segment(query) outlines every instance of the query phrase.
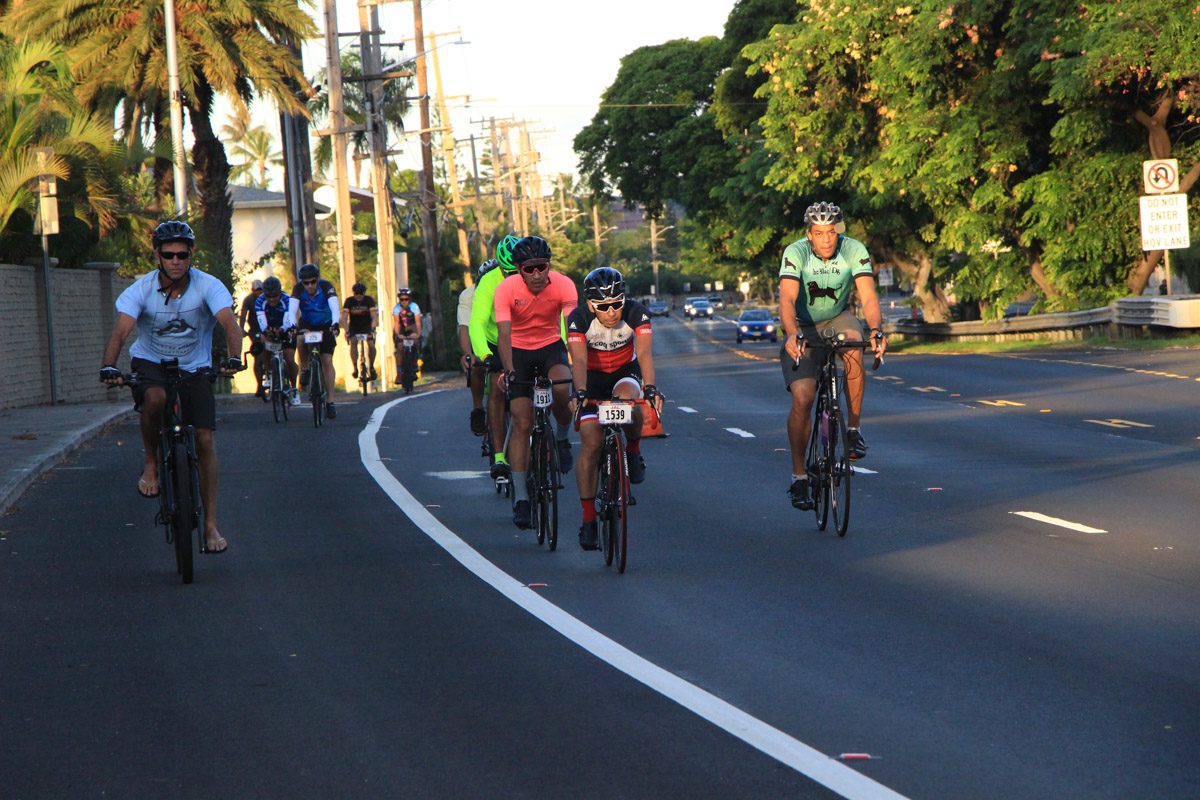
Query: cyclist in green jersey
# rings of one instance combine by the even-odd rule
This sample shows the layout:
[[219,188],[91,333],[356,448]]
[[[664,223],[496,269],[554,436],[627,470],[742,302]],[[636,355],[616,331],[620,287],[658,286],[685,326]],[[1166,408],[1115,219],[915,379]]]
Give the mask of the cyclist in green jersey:
[[[882,332],[882,314],[876,294],[873,267],[865,245],[841,234],[845,228],[840,207],[823,202],[809,206],[805,213],[806,237],[788,246],[784,253],[779,274],[780,320],[786,335],[779,356],[786,388],[793,397],[787,423],[793,468],[788,494],[793,506],[804,511],[812,507],[805,467],[805,452],[811,429],[811,410],[815,399],[820,350],[819,332],[831,327],[850,340],[862,341],[862,325],[848,305],[852,290],[856,290],[870,329],[872,351],[882,357],[888,343]],[[847,442],[850,459],[855,460],[865,457],[867,448],[859,428],[865,382],[861,350],[842,351],[849,404]],[[814,340],[812,347],[806,347],[806,338]]]
[[487,401],[487,413],[494,452],[491,479],[509,478],[510,470],[504,450],[506,432],[504,414],[505,392],[499,381],[502,370],[498,347],[499,334],[495,318],[494,296],[496,289],[505,278],[516,273],[516,267],[511,258],[513,248],[521,238],[509,233],[497,244],[495,254],[500,269],[493,269],[481,276],[476,286],[468,329],[472,351],[476,359],[484,363],[491,386]]

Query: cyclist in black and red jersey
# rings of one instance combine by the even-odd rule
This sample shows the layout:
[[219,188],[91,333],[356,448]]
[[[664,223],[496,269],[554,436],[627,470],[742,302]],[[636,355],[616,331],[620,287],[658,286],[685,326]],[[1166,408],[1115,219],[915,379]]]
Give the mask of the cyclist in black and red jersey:
[[378,324],[378,313],[376,301],[366,294],[366,286],[361,281],[352,286],[352,294],[342,305],[342,316],[350,351],[353,378],[358,379],[358,351],[359,343],[354,337],[358,335],[368,335],[365,345],[368,349],[368,363],[370,367],[369,380],[377,380],[377,373],[375,367],[376,353],[375,334]]
[[[661,412],[662,397],[654,385],[655,375],[652,352],[651,316],[644,305],[626,298],[626,284],[620,272],[610,268],[598,268],[589,273],[583,283],[586,305],[577,307],[567,318],[567,332],[574,384],[577,388],[572,409],[583,403],[579,426],[582,445],[577,463],[577,481],[584,520],[579,533],[581,547],[586,550],[597,549],[597,529],[595,499],[599,457],[605,436],[596,415],[596,401],[618,398],[630,400],[646,398]],[[645,463],[640,450],[643,416],[641,407],[635,406],[632,424],[624,427],[630,484],[645,480]]]

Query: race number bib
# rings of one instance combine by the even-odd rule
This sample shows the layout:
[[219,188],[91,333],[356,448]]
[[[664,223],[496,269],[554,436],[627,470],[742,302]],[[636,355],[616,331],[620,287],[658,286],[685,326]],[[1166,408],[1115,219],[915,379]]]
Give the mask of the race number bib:
[[539,387],[535,387],[534,392],[534,405],[538,408],[545,408],[550,406],[552,401],[551,392],[550,388]]
[[626,425],[632,423],[632,406],[626,403],[599,403],[597,408],[598,412],[598,421],[604,425]]
[[324,333],[320,331],[308,331],[304,333],[304,341],[311,344],[320,343],[323,341]]

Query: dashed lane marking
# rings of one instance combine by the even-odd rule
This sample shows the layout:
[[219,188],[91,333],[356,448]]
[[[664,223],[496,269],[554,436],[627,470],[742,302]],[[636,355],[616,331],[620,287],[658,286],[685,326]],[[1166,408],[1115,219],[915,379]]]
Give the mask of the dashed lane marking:
[[1024,511],[1014,511],[1009,513],[1015,515],[1084,533],[1094,534],[1107,533],[1108,531],[1042,514],[1038,512]]
[[376,482],[413,523],[467,569],[536,618],[598,658],[790,768],[849,800],[908,800],[903,795],[854,770],[707,691],[658,666],[582,622],[490,562],[437,519],[395,478],[383,463],[375,436],[388,411],[401,402],[433,396],[445,390],[434,391],[398,398],[376,408],[359,436],[360,460]]
[[725,428],[724,430],[734,434],[743,438],[755,438],[754,434],[751,433],[739,428]]
[[980,400],[977,402],[992,406],[1011,406],[1022,407],[1026,404],[1017,401],[1001,400],[994,401],[984,400]]
[[689,413],[691,414],[698,413],[696,409],[690,407],[684,406],[677,406],[677,410],[681,411],[685,413]]
[[1119,419],[1107,419],[1103,420],[1089,419],[1083,421],[1105,426],[1125,429],[1131,427],[1151,428],[1155,427],[1154,425]]

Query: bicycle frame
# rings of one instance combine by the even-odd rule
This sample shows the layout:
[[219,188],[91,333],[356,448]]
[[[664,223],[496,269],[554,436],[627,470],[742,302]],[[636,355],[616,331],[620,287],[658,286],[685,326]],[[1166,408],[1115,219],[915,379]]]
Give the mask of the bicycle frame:
[[[552,392],[553,386],[573,383],[571,378],[552,380],[538,373],[531,382],[513,382],[512,386],[533,386],[534,422],[531,435],[529,476],[532,484],[530,495],[532,522],[540,545],[548,538],[550,551],[556,550],[558,529],[557,498],[559,486],[559,469],[557,445],[550,419],[553,397]],[[506,393],[511,398],[511,385]]]
[[606,566],[617,563],[618,574],[625,571],[627,556],[628,507],[632,500],[629,485],[627,455],[621,430],[634,421],[633,409],[646,403],[644,399],[614,399],[597,402],[597,421],[603,428],[604,438],[601,450],[596,496],[598,521],[602,524],[600,539]]
[[309,349],[309,368],[310,372],[309,389],[310,401],[313,409],[314,427],[321,427],[325,411],[326,391],[323,385],[323,372],[321,360],[320,346],[324,338],[324,332],[307,330],[302,332],[305,344]]

